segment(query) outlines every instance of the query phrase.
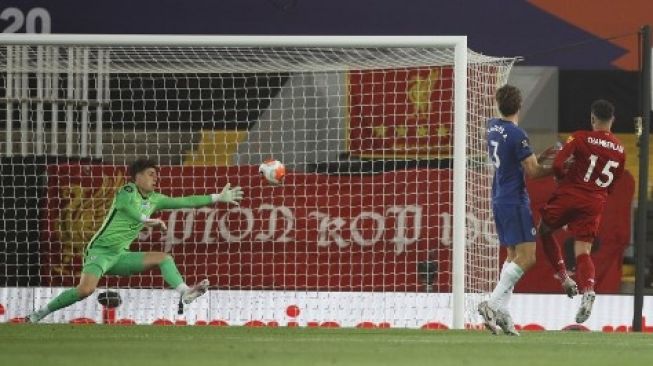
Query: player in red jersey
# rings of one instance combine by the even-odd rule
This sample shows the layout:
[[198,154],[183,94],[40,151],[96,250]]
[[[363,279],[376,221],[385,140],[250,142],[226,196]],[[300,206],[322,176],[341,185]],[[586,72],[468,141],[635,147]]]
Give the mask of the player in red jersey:
[[609,101],[597,100],[591,104],[591,119],[592,131],[577,131],[571,135],[553,162],[554,173],[558,181],[558,186],[541,211],[542,218],[539,230],[543,243],[543,248],[568,296],[572,297],[578,293],[576,283],[568,277],[564,261],[559,246],[552,235],[554,231],[566,225],[575,237],[576,276],[582,295],[581,304],[576,315],[576,321],[580,324],[589,318],[595,297],[594,286],[595,269],[590,254],[592,243],[597,233],[608,195],[614,186],[614,182],[622,176],[625,164],[625,156],[624,147],[611,132],[611,127],[614,120],[614,107]]

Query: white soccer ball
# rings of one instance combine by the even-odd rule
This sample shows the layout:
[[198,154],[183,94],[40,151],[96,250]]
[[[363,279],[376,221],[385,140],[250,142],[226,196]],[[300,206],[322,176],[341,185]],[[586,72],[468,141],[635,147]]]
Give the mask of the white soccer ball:
[[267,160],[259,166],[259,172],[270,184],[277,185],[282,183],[282,181],[286,174],[286,170],[284,165],[278,160],[271,159]]

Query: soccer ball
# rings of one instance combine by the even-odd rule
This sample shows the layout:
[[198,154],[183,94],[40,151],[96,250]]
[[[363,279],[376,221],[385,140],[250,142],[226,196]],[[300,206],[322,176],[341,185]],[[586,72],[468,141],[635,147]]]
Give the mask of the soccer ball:
[[259,173],[271,184],[276,185],[281,184],[284,177],[285,177],[286,171],[285,167],[280,161],[272,159],[267,160],[259,166]]

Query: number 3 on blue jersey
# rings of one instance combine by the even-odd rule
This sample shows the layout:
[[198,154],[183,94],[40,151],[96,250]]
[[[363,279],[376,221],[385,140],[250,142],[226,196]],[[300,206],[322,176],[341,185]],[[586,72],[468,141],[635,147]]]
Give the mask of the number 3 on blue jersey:
[[491,147],[492,145],[493,150],[491,158],[494,164],[497,169],[500,167],[500,159],[497,153],[499,142],[494,140],[489,140]]

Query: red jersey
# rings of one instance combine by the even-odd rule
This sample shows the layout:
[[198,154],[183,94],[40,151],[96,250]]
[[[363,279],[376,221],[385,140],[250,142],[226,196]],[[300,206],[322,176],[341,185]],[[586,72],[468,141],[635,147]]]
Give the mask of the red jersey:
[[[557,190],[586,195],[598,196],[605,199],[615,181],[622,176],[625,166],[625,148],[611,132],[605,131],[577,131],[570,136],[562,149],[557,155],[553,164],[554,173],[559,180],[559,186]],[[565,163],[569,157],[573,157],[573,163],[565,173]]]

